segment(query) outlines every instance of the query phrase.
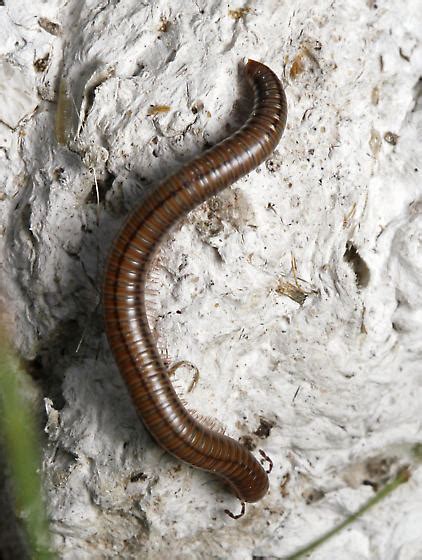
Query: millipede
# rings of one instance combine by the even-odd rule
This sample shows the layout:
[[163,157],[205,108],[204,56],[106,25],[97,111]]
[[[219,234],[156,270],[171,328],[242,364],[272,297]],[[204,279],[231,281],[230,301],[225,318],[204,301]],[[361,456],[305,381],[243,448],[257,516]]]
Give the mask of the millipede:
[[103,300],[106,334],[113,354],[140,418],[151,435],[162,448],[177,458],[193,466],[221,477],[241,501],[243,515],[245,502],[257,502],[267,493],[269,485],[268,473],[250,451],[234,439],[208,427],[188,412],[171,383],[168,370],[155,344],[146,313],[146,284],[153,260],[165,235],[194,208],[226,188],[258,166],[269,157],[279,142],[286,124],[287,108],[285,93],[278,77],[264,64],[249,59],[245,65],[246,78],[253,93],[253,108],[245,124],[231,135],[192,160],[162,182],[131,212],[113,243],[106,265],[103,293]]

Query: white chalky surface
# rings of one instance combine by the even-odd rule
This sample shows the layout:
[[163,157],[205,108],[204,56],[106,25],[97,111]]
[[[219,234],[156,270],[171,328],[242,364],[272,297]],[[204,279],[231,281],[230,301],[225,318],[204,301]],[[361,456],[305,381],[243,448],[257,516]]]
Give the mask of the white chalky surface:
[[[373,484],[383,485],[404,464],[411,465],[412,478],[378,506],[312,555],[312,559],[407,560],[422,559],[422,469],[411,451],[422,438],[422,100],[422,5],[420,0],[297,1],[271,0],[247,3],[249,10],[233,14],[245,4],[199,0],[186,2],[123,0],[5,0],[0,7],[0,223],[3,277],[17,320],[16,344],[24,356],[33,361],[46,411],[45,477],[55,545],[61,559],[223,559],[282,558],[340,522],[374,495]],[[198,368],[199,380],[192,392],[186,393],[194,371],[186,367],[176,372],[190,407],[223,423],[227,433],[265,451],[274,460],[270,492],[238,521],[229,520],[222,509],[239,510],[239,504],[212,476],[192,469],[162,452],[146,434],[135,413],[108,348],[102,327],[100,296],[103,263],[114,233],[145,190],[241,124],[248,106],[240,63],[245,56],[263,61],[283,78],[289,105],[288,125],[281,143],[269,161],[213,201],[192,213],[163,245],[155,272],[152,323],[171,362],[186,360]],[[151,114],[151,106],[169,106],[169,111]]]

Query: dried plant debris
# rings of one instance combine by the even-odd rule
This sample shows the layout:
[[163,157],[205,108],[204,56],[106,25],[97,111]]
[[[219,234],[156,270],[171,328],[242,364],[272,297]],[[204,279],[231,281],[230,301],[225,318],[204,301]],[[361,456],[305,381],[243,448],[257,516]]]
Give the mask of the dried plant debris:
[[70,138],[73,126],[73,116],[72,105],[67,83],[67,82],[63,77],[59,84],[59,89],[57,97],[57,104],[55,120],[55,133],[58,144],[67,145]]
[[291,476],[289,472],[287,472],[287,473],[283,475],[279,485],[280,493],[281,494],[283,498],[285,498],[289,495],[288,488],[288,484],[291,478]]
[[55,36],[61,36],[62,32],[61,26],[58,23],[50,21],[49,19],[44,17],[39,17],[38,22],[39,26],[47,32]]
[[349,226],[354,216],[355,216],[357,205],[358,204],[354,203],[353,204],[349,212],[344,216],[343,221],[343,227],[345,228]]
[[148,116],[154,116],[159,114],[168,113],[171,109],[171,107],[167,105],[152,105],[148,108],[147,115]]
[[295,281],[294,283],[284,279],[285,278],[280,278],[275,289],[276,293],[283,295],[288,297],[300,305],[303,305],[306,299],[311,293],[315,293],[315,290],[306,290],[300,286]]
[[252,8],[248,7],[242,7],[244,8],[234,9],[229,9],[228,16],[235,20],[239,20],[243,18],[247,15],[253,12]]
[[299,48],[291,64],[289,74],[291,79],[294,80],[298,78],[302,74],[306,72],[313,73],[317,70],[320,70],[320,65],[317,57],[313,51],[321,49],[321,44],[318,42],[313,45],[304,42]]
[[375,129],[372,129],[369,141],[369,146],[372,153],[375,158],[377,157],[380,151],[381,147],[381,136],[379,132]]
[[275,424],[275,422],[267,419],[261,416],[260,420],[260,424],[258,428],[256,429],[254,433],[259,437],[263,439],[265,439],[269,437],[271,430]]
[[371,96],[371,103],[375,106],[377,106],[379,103],[380,98],[380,94],[378,86],[376,86],[372,89]]

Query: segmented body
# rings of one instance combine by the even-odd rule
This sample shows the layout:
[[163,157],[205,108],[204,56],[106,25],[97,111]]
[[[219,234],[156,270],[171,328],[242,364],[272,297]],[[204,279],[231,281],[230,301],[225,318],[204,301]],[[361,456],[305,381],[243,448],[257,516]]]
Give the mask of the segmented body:
[[246,448],[230,437],[214,431],[202,424],[189,413],[174,390],[151,333],[145,310],[145,286],[150,265],[163,237],[177,222],[198,205],[227,187],[259,165],[270,155],[278,143],[285,127],[287,109],[285,96],[281,83],[273,72],[261,63],[249,60],[246,65],[246,73],[254,94],[254,106],[248,121],[232,135],[193,160],[163,182],[131,213],[113,244],[107,264],[103,294],[106,330],[113,354],[143,423],[159,445],[176,457],[196,467],[216,474],[229,483],[235,495],[243,501],[254,502],[263,497],[268,489],[268,476],[259,462]]

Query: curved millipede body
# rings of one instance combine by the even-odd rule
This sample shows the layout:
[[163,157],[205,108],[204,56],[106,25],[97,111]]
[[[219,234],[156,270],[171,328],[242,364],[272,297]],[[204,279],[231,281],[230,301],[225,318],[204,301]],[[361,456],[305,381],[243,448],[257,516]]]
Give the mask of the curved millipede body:
[[108,260],[105,277],[103,297],[107,337],[116,361],[143,423],[159,445],[176,457],[196,467],[216,474],[228,482],[236,496],[243,501],[254,502],[263,497],[268,489],[268,476],[258,460],[243,446],[233,439],[212,430],[202,424],[189,413],[175,392],[156,346],[147,321],[145,306],[145,285],[152,260],[164,235],[191,210],[261,164],[272,152],[278,143],[285,127],[287,109],[285,95],[280,81],[270,69],[261,63],[249,60],[245,66],[246,74],[254,95],[254,106],[249,119],[238,131],[193,160],[163,182],[131,213],[114,242]]

